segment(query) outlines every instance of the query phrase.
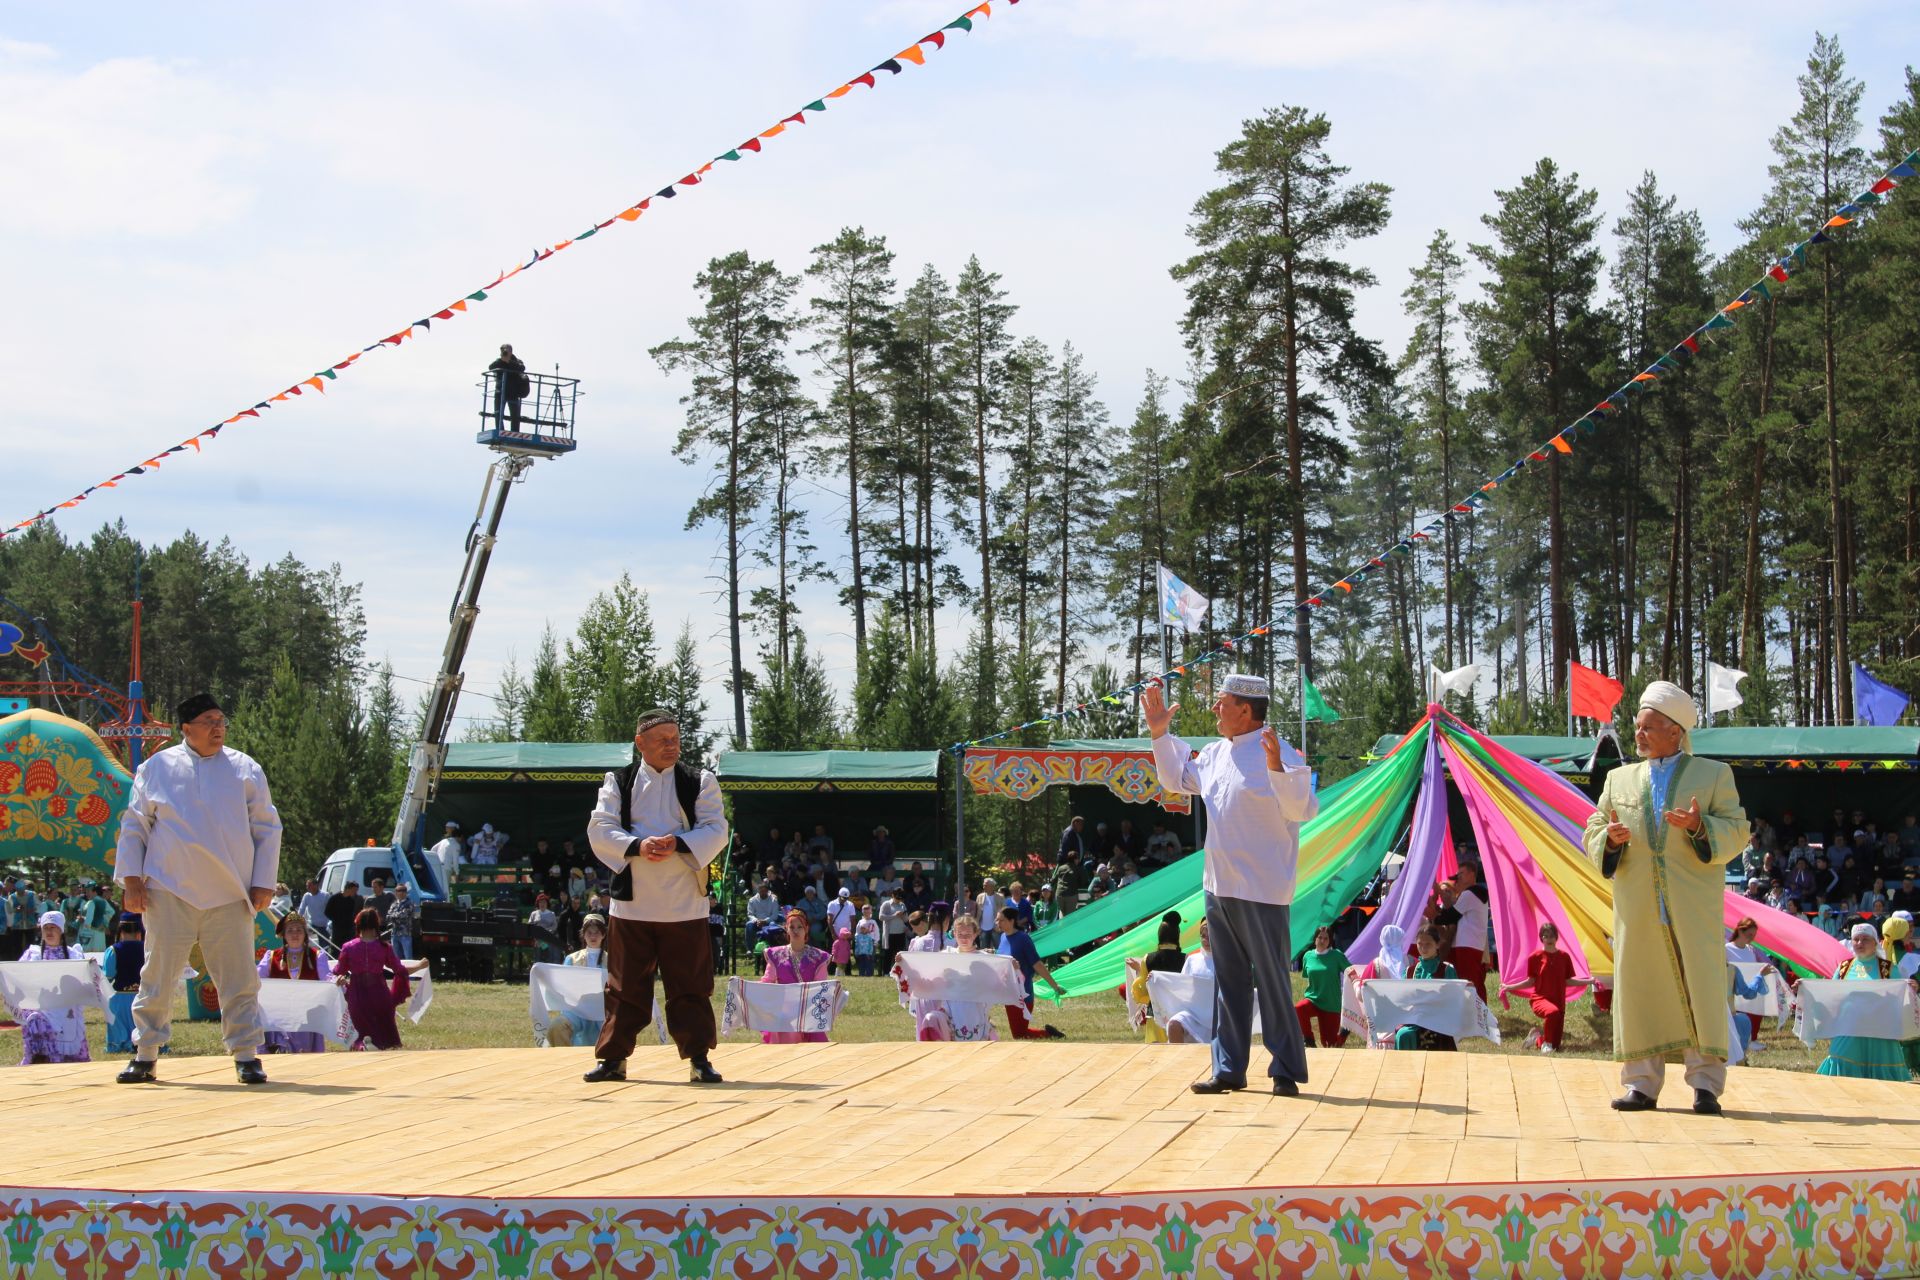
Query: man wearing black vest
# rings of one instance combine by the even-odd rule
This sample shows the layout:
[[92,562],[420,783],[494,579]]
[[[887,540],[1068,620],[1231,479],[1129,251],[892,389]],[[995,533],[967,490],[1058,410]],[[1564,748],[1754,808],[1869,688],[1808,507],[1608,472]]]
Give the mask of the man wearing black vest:
[[639,718],[634,740],[641,760],[606,776],[587,828],[592,852],[613,871],[607,951],[606,1019],[594,1053],[598,1065],[583,1078],[592,1083],[626,1080],[626,1062],[638,1035],[652,1020],[654,972],[661,976],[667,1027],[696,1084],[721,1082],[708,1057],[718,1038],[711,1001],[714,986],[706,869],[725,849],[728,837],[717,780],[712,773],[680,765],[680,731],[673,712],[652,709]]

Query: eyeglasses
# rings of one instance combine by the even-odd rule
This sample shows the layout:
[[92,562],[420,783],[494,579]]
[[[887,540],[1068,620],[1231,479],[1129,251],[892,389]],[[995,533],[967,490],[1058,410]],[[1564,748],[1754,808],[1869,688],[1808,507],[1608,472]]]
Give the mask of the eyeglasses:
[[216,716],[210,719],[203,716],[189,723],[189,727],[198,727],[207,729],[226,728],[229,722],[225,716]]

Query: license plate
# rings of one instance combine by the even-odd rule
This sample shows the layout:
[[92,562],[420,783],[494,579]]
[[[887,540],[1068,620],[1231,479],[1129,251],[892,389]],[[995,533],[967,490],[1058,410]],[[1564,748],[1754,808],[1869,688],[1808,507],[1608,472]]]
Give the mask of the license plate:
[[460,939],[463,945],[491,947],[495,942],[494,938],[483,936],[464,936]]

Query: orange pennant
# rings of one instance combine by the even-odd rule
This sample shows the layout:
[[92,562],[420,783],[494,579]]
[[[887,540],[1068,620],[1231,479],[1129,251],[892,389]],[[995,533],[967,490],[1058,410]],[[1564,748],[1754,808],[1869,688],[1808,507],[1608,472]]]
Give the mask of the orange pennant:
[[896,54],[895,57],[918,65],[924,65],[925,55],[920,46],[917,44]]
[[1570,445],[1563,439],[1557,435],[1551,439],[1551,443],[1556,450],[1564,454],[1571,454],[1573,451]]
[[454,312],[465,312],[467,309],[467,303],[464,298],[451,304],[448,310]]
[[324,394],[325,389],[324,380],[320,376],[316,375],[304,381],[302,385],[311,386]]
[[1655,376],[1649,373],[1643,372],[1636,375],[1632,380],[1634,383],[1656,380]]
[[777,123],[769,129],[760,133],[758,136],[762,138],[769,138],[777,136],[782,133],[786,127],[784,123]]
[[632,222],[636,220],[642,214],[642,206],[636,205],[619,212],[616,216],[622,220]]
[[1834,215],[1823,225],[1828,228],[1831,228],[1850,224],[1851,219],[1837,215]]
[[852,87],[851,82],[843,85],[832,91],[824,95],[825,99],[836,99],[849,93]]

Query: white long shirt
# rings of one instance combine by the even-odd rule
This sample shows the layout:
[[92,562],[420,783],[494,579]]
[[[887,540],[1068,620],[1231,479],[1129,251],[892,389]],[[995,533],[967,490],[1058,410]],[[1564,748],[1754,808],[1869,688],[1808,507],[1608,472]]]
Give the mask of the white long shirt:
[[277,881],[282,830],[263,769],[251,758],[229,747],[204,758],[183,743],[161,750],[142,763],[136,775],[117,841],[115,879],[139,876],[204,911],[249,899],[252,888],[272,889]]
[[437,842],[429,851],[440,869],[442,878],[442,888],[450,894],[452,884],[463,861],[463,849],[461,840],[456,836],[450,835]]
[[[727,848],[728,831],[716,777],[709,771],[702,771],[693,827],[687,824],[678,799],[672,769],[661,771],[641,762],[635,773],[632,791],[630,828],[621,828],[617,774],[607,773],[588,824],[589,843],[597,859],[615,872],[632,867],[633,901],[611,900],[610,911],[614,918],[649,922],[704,921],[709,918],[706,867]],[[675,834],[686,849],[655,862],[635,852],[631,859],[625,854],[642,837]]]
[[1258,729],[1231,739],[1216,739],[1195,755],[1183,740],[1168,733],[1153,740],[1154,761],[1160,785],[1169,792],[1200,796],[1206,805],[1204,890],[1216,896],[1277,905],[1291,905],[1297,868],[1299,825],[1317,814],[1318,804],[1308,768],[1268,771]]
[[1455,943],[1457,947],[1485,952],[1488,948],[1490,916],[1488,906],[1478,889],[1465,889],[1460,892],[1454,905],[1461,917],[1455,932]]

